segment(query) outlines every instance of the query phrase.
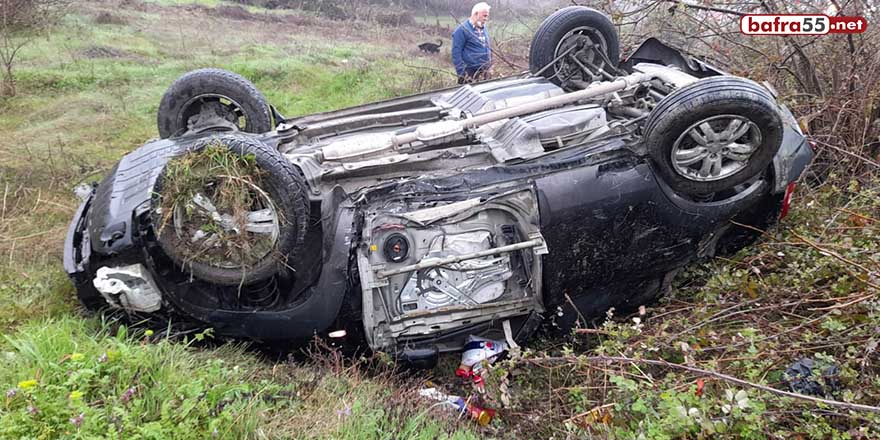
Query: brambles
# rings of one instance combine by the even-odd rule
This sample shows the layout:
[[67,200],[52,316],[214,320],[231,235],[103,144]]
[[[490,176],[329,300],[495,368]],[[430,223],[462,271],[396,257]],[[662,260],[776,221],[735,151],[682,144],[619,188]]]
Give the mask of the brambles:
[[880,17],[875,9],[860,2],[845,3],[810,0],[794,2],[747,1],[739,2],[718,2],[708,5],[672,0],[648,2],[637,8],[629,8],[626,3],[609,3],[605,10],[620,25],[621,43],[630,54],[646,36],[656,36],[733,74],[767,82],[779,92],[779,97],[792,111],[806,133],[810,136],[818,153],[813,165],[811,179],[824,179],[828,174],[836,171],[849,176],[860,176],[864,173],[880,171],[880,108],[877,104],[876,92],[880,86],[880,31],[875,25],[862,34],[807,36],[760,36],[744,35],[739,31],[740,17],[745,14],[821,14],[864,17],[869,23],[876,23]]
[[[880,178],[874,177],[852,186],[835,177],[819,190],[800,189],[790,216],[777,229],[769,231],[762,241],[734,256],[693,267],[679,278],[669,297],[638,315],[610,317],[598,326],[554,342],[562,347],[535,351],[516,366],[510,392],[515,419],[504,421],[532,437],[667,438],[787,438],[795,433],[807,438],[826,438],[845,433],[854,439],[876,438],[880,425],[879,414],[847,407],[850,403],[878,407],[877,379],[880,365],[877,348],[880,325],[880,292],[876,281],[880,253],[877,238],[880,215]],[[824,397],[841,403],[837,408],[745,387],[715,377],[664,365],[668,363],[720,373],[777,390],[792,391],[785,373],[792,363],[806,356],[836,368],[835,383]],[[629,363],[596,361],[595,357],[623,357],[646,361]],[[826,383],[819,368],[813,376],[820,383]]]

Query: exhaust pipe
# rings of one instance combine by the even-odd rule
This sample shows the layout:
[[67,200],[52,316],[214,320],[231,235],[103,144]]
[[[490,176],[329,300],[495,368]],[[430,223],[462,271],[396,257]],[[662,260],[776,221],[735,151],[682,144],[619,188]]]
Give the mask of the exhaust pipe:
[[391,140],[391,148],[416,141],[427,141],[440,138],[459,133],[467,129],[510,118],[524,115],[577,102],[584,99],[592,98],[620,91],[653,79],[654,75],[643,73],[635,73],[613,81],[600,83],[579,91],[573,92],[520,105],[489,112],[462,120],[449,120],[421,125],[415,131],[393,136]]
[[333,160],[359,156],[386,150],[417,141],[430,141],[461,133],[465,130],[501,120],[524,115],[620,91],[651,81],[657,76],[652,73],[637,72],[620,78],[614,81],[598,83],[585,89],[520,105],[497,110],[461,120],[446,120],[420,125],[414,131],[398,134],[377,134],[366,137],[355,137],[335,142],[322,148],[321,152],[324,160]]

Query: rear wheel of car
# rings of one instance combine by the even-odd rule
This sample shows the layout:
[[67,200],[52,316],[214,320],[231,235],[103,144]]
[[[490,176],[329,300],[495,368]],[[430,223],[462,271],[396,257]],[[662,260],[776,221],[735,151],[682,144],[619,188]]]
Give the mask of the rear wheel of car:
[[306,185],[300,172],[275,149],[252,137],[241,134],[228,134],[203,139],[197,142],[184,154],[170,161],[157,180],[154,190],[152,217],[153,228],[161,248],[173,261],[201,280],[219,285],[245,285],[266,279],[295,265],[292,259],[301,257],[300,252],[308,224],[309,206],[305,191]]
[[539,72],[557,85],[561,85],[572,80],[592,82],[598,72],[589,73],[584,71],[584,66],[594,66],[613,71],[617,66],[619,59],[619,42],[617,32],[611,20],[604,14],[594,9],[581,6],[571,6],[559,10],[544,20],[534,35],[531,43],[529,59],[530,71],[535,74]]
[[163,138],[177,136],[196,126],[213,126],[218,128],[255,133],[267,132],[273,128],[269,105],[266,99],[252,83],[238,74],[221,69],[207,68],[189,72],[178,79],[171,85],[161,99],[157,118],[159,134]]
[[714,77],[701,80],[677,90],[661,100],[650,114],[645,124],[643,138],[647,151],[656,170],[671,188],[684,194],[699,195],[725,190],[745,182],[762,172],[769,166],[782,141],[783,127],[775,100],[764,88],[749,80],[733,77]]

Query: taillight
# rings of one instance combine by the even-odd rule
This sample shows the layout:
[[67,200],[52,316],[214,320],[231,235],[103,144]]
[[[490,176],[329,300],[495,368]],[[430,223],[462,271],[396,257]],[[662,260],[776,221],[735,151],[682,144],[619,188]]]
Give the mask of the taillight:
[[787,215],[789,211],[790,206],[793,193],[795,189],[796,183],[792,182],[788,184],[786,189],[782,203],[782,207],[780,212],[779,219],[780,221],[784,219]]

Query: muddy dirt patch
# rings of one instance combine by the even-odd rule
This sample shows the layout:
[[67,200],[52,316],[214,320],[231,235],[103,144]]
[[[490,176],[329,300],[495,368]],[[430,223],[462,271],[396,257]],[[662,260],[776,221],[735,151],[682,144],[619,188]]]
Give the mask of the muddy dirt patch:
[[124,18],[106,11],[104,11],[95,16],[94,21],[96,24],[109,25],[124,25],[129,22]]
[[90,59],[113,58],[134,58],[134,55],[126,51],[108,46],[96,45],[88,47],[80,52],[80,55],[86,58]]

